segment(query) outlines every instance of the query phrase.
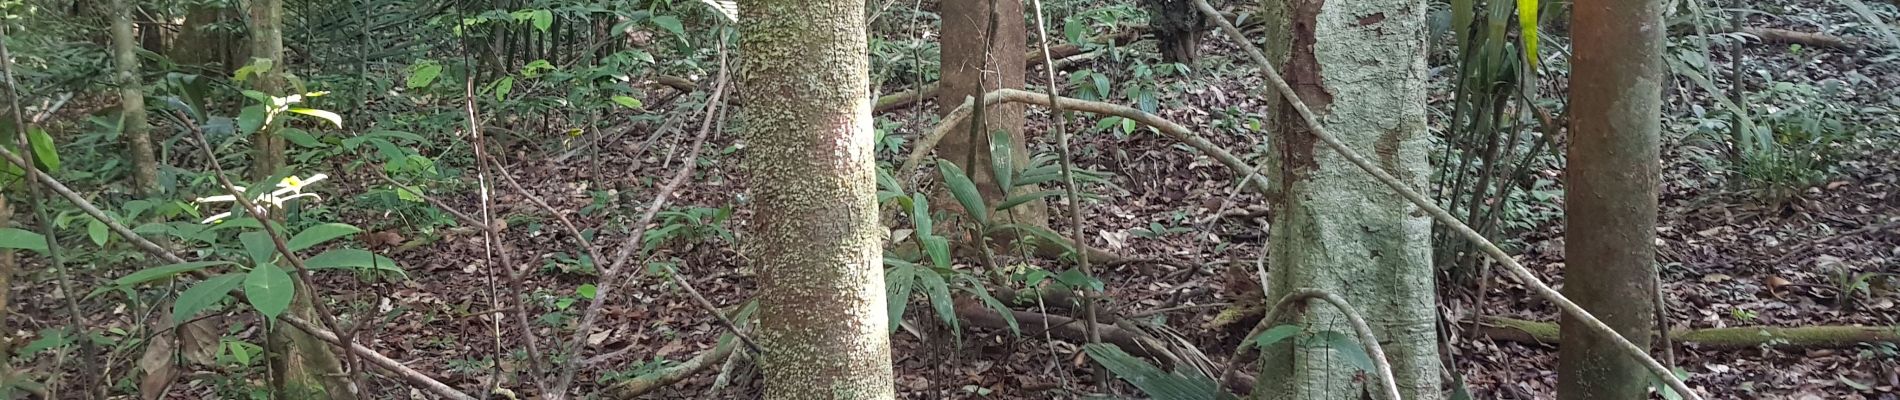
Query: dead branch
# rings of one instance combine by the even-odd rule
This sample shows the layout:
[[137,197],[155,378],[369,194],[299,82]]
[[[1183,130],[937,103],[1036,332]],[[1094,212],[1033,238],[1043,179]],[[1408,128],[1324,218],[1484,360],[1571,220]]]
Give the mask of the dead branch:
[[[1847,347],[1868,343],[1900,343],[1900,326],[1851,326],[1823,325],[1825,326],[1769,327],[1764,326],[1694,329],[1673,329],[1669,333],[1678,343],[1692,344],[1711,349],[1743,349],[1764,346],[1787,349]],[[1488,317],[1477,333],[1493,339],[1530,344],[1555,345],[1560,342],[1561,332],[1556,323],[1524,320],[1500,317]]]
[[737,343],[736,341],[723,341],[712,348],[676,365],[635,377],[615,384],[608,391],[617,399],[633,399],[658,389],[681,381],[713,366],[719,365],[732,355]]
[[1737,32],[1757,37],[1766,43],[1785,44],[1799,44],[1804,46],[1846,49],[1853,49],[1865,46],[1864,42],[1830,34],[1797,31],[1784,29],[1770,28],[1743,27]]
[[1621,335],[1594,316],[1549,286],[1484,236],[1445,211],[1435,203],[1367,159],[1329,133],[1319,119],[1293,90],[1262,53],[1240,31],[1224,18],[1205,0],[1194,0],[1196,6],[1218,24],[1223,32],[1246,52],[1248,56],[1286,101],[1299,115],[1310,133],[1349,162],[1355,165],[1476,245],[1495,261],[1504,266],[1518,280],[1540,296],[1558,305],[1561,310],[1598,335],[1610,339],[1626,354],[1640,361],[1653,374],[1661,378],[1674,390],[1688,399],[1701,400],[1701,396],[1643,349]]

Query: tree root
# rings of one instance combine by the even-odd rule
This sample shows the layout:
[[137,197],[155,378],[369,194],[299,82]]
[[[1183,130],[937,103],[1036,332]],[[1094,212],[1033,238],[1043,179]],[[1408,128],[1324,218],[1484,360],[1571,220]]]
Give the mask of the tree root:
[[705,370],[721,364],[732,355],[738,340],[722,340],[713,348],[697,355],[679,364],[635,377],[631,379],[614,384],[608,391],[613,397],[621,399],[632,399],[683,380]]
[[[1710,349],[1741,349],[1767,346],[1785,349],[1847,347],[1865,343],[1900,343],[1900,326],[1856,326],[1824,325],[1823,326],[1771,327],[1766,326],[1671,330],[1669,334],[1678,344],[1693,344]],[[1555,323],[1496,317],[1488,317],[1478,330],[1479,334],[1498,340],[1549,345],[1555,346],[1561,340],[1561,331]]]

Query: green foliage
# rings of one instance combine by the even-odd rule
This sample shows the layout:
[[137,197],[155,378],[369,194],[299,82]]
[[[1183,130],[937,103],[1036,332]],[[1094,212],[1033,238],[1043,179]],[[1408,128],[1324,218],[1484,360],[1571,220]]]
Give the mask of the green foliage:
[[1095,361],[1108,369],[1111,373],[1133,385],[1149,396],[1157,400],[1201,400],[1234,399],[1238,397],[1223,392],[1213,379],[1197,370],[1177,368],[1173,371],[1164,371],[1142,359],[1129,354],[1113,344],[1100,343],[1084,345],[1083,350]]

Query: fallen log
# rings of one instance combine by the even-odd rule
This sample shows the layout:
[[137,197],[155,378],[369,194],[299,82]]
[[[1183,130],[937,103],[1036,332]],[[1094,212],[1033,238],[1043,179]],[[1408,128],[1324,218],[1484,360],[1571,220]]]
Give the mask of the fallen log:
[[1804,46],[1847,49],[1852,49],[1864,46],[1862,41],[1848,39],[1844,37],[1820,33],[1815,33],[1773,28],[1758,28],[1744,27],[1737,32],[1758,37],[1766,43],[1789,44],[1800,44]]
[[719,365],[731,355],[739,340],[728,335],[713,348],[697,355],[681,363],[620,382],[614,384],[609,391],[616,399],[632,399],[683,380],[715,365]]
[[[1772,327],[1763,326],[1672,330],[1669,335],[1677,343],[1692,344],[1711,349],[1737,349],[1758,347],[1765,345],[1777,348],[1801,348],[1846,347],[1864,343],[1900,343],[1900,326],[1833,326]],[[1561,338],[1560,327],[1555,323],[1496,317],[1488,317],[1478,332],[1493,339],[1524,343],[1555,345]]]

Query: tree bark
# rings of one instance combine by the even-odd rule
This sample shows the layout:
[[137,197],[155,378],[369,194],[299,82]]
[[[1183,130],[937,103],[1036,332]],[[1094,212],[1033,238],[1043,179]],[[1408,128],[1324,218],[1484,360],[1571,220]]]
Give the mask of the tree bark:
[[1156,36],[1159,51],[1164,61],[1192,65],[1198,58],[1198,47],[1205,34],[1208,25],[1204,15],[1197,10],[1192,0],[1143,0],[1143,4],[1149,12],[1151,30]]
[[239,54],[245,53],[245,44],[238,41],[234,35],[227,31],[213,28],[215,24],[236,19],[233,10],[195,2],[187,7],[187,11],[179,32],[167,54],[181,64],[204,67],[227,75],[234,72],[240,62]]
[[[1387,349],[1397,386],[1407,399],[1441,398],[1434,314],[1435,294],[1429,239],[1430,225],[1425,213],[1335,152],[1325,150],[1288,101],[1279,96],[1267,96],[1269,106],[1279,117],[1268,122],[1270,202],[1274,211],[1270,232],[1269,299],[1278,299],[1303,288],[1334,292],[1359,308]],[[1297,95],[1348,146],[1375,157],[1379,165],[1415,189],[1427,187],[1429,142],[1425,129],[1425,4],[1402,0],[1293,0],[1264,2],[1262,19],[1268,34],[1266,52]],[[1363,393],[1377,392],[1334,349],[1323,344],[1286,341],[1262,350],[1263,367],[1255,394],[1265,399],[1358,398]],[[1319,331],[1351,332],[1340,310],[1320,305],[1304,307],[1303,320],[1286,320]]]
[[112,30],[115,80],[119,88],[121,105],[120,123],[122,138],[128,148],[133,182],[132,192],[135,196],[144,197],[152,195],[156,187],[157,166],[152,143],[149,137],[149,125],[143,99],[139,60],[137,53],[139,44],[134,34],[134,20],[135,6],[132,0],[113,0]]
[[[1647,349],[1654,322],[1652,296],[1656,277],[1654,240],[1659,173],[1659,142],[1665,25],[1660,0],[1589,0],[1577,2],[1573,11],[1574,59],[1570,81],[1571,137],[1566,174],[1566,261],[1564,294],[1636,345]],[[1567,314],[1560,320],[1563,327],[1578,334],[1565,336],[1559,353],[1559,399],[1635,399],[1647,397],[1649,375],[1643,364],[1618,350],[1611,340],[1580,327],[1580,322]]]
[[[287,69],[282,37],[283,9],[283,0],[251,0],[249,11],[249,23],[251,58],[270,60],[271,68],[252,77],[254,89],[272,96],[285,96],[283,71]],[[251,177],[255,180],[265,179],[277,173],[284,165],[284,140],[274,132],[277,122],[265,124],[259,131],[253,134],[254,147]]]
[[[966,97],[981,96],[988,91],[1002,88],[1021,89],[1025,87],[1026,30],[1022,0],[961,0],[942,2],[939,11],[944,22],[940,50],[941,78],[936,92],[940,115],[947,115],[951,110],[950,105],[962,104]],[[990,134],[997,131],[1006,131],[1010,138],[1011,163],[1018,168],[1028,164],[1030,159],[1026,146],[1024,106],[1017,104],[997,104],[983,110],[984,129],[972,132],[967,122],[957,125],[938,147],[939,158],[953,163],[963,170],[978,187],[987,204],[996,204],[1008,197],[1007,193],[1032,193],[1035,188],[1025,187],[1012,191],[999,185],[991,163]],[[1013,207],[1008,214],[998,213],[990,218],[995,220],[1043,226],[1047,223],[1046,204],[1039,200]],[[938,204],[957,204],[945,194],[932,200],[943,199]]]
[[750,0],[741,2],[742,97],[749,103],[743,114],[742,137],[749,145],[746,166],[752,183],[755,233],[744,250],[761,277],[760,323],[766,399],[890,399],[895,397],[881,261],[885,230],[879,225],[875,189],[867,31],[863,0]]

